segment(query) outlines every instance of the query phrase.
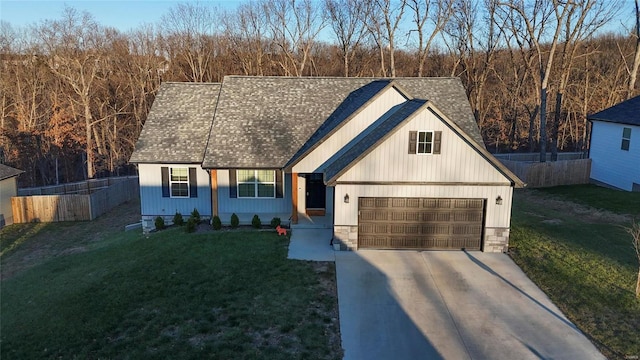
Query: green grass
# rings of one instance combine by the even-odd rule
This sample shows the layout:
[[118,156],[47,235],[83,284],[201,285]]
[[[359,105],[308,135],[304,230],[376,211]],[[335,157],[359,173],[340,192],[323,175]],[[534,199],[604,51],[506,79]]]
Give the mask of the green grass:
[[640,202],[623,201],[618,191],[600,188],[576,186],[541,190],[524,190],[515,192],[510,245],[514,248],[511,254],[515,261],[535,283],[545,291],[554,302],[600,349],[608,358],[621,358],[640,355],[640,338],[637,333],[640,328],[640,300],[634,296],[638,262],[632,247],[631,238],[622,227],[631,225],[629,217],[616,216],[605,211],[591,211],[574,205],[568,200],[558,202],[558,198],[570,199],[581,204],[590,204],[601,209],[630,214],[640,213]]
[[640,192],[631,192],[608,189],[598,186],[589,184],[587,185],[562,186],[537,190],[547,194],[552,195],[584,205],[599,209],[604,209],[619,214],[629,214],[635,217],[640,217]]
[[185,234],[183,229],[171,229],[154,234],[148,238],[133,232],[112,232],[100,245],[70,255],[58,255],[2,281],[1,359],[61,358],[266,359],[326,359],[341,358],[338,329],[336,293],[330,287],[335,285],[335,268],[333,264],[286,260],[288,240],[271,232],[243,231]]

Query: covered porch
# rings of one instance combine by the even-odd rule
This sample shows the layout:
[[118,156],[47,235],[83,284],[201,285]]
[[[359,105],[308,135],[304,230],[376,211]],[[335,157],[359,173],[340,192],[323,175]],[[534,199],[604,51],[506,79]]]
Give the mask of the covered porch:
[[328,187],[323,183],[322,174],[318,173],[302,174],[292,173],[292,204],[291,227],[301,229],[308,228],[333,229],[334,199],[334,187]]

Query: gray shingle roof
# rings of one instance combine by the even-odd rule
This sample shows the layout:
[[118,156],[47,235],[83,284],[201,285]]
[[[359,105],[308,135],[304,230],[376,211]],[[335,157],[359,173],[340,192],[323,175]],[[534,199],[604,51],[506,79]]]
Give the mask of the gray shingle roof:
[[217,83],[176,83],[168,82],[161,85],[130,160],[133,163],[200,163],[203,159],[205,149],[214,116],[221,85]]
[[335,159],[330,159],[330,163],[324,170],[324,181],[328,182],[345,170],[358,158],[367,154],[377,144],[393,134],[398,126],[412,116],[419,109],[426,104],[426,100],[415,99],[405,102],[400,106],[390,115],[371,125],[366,134],[359,139],[357,138],[345,146],[346,150],[339,156]]
[[0,180],[5,180],[5,179],[17,176],[24,172],[24,171],[16,169],[12,167],[2,164],[0,164]]
[[629,99],[611,107],[594,114],[588,116],[588,120],[594,120],[640,126],[640,96],[636,96],[636,97]]
[[296,153],[286,166],[292,165],[293,161],[297,159],[308,151],[312,149],[317,145],[325,138],[334,132],[345,123],[345,121],[357,112],[361,108],[385,89],[393,83],[390,79],[373,81],[353,91],[347,97],[320,127],[313,134]]
[[[380,78],[261,77],[227,76],[223,82],[217,109],[203,163],[204,168],[283,168],[320,127],[349,96],[356,97],[351,93]],[[478,143],[484,145],[463,87],[458,78],[394,78],[394,82],[414,97],[430,100]],[[349,104],[343,104],[343,115],[353,110]],[[370,85],[365,92],[373,91],[384,82]],[[326,125],[324,129],[333,129],[332,125]],[[335,115],[336,119],[348,117]]]

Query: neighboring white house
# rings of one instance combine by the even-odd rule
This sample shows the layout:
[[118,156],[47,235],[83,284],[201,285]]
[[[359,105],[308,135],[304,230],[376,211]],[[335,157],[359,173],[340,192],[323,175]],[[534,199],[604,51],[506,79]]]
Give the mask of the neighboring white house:
[[17,184],[16,179],[23,171],[1,164],[0,165],[0,228],[5,227],[3,226],[13,224],[13,215],[12,211],[11,198],[17,195]]
[[592,124],[591,137],[589,155],[592,161],[591,170],[591,179],[627,191],[640,191],[640,95],[587,117]]
[[293,225],[315,223],[333,228],[333,240],[346,248],[460,249],[505,252],[508,245],[513,188],[525,185],[486,150],[460,80],[456,78],[310,78],[226,76],[221,84],[163,83],[160,89],[130,161],[139,166],[143,226],[150,229],[156,216],[163,216],[169,221],[176,211],[187,215],[195,206],[204,217],[218,216],[227,224],[233,212],[246,224],[257,213],[265,224],[276,216]]

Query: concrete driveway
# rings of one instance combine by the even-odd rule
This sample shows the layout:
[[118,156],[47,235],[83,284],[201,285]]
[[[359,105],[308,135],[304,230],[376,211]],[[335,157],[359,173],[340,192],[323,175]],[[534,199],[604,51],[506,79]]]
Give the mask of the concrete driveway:
[[336,252],[336,258],[340,324],[345,359],[605,359],[595,347],[522,272],[507,255],[470,252],[361,251],[355,252]]

